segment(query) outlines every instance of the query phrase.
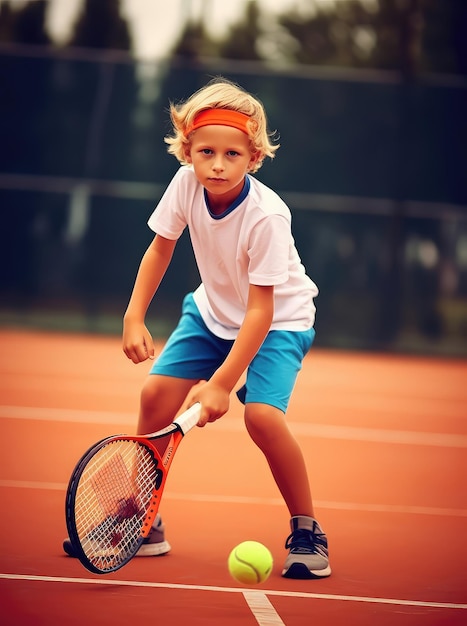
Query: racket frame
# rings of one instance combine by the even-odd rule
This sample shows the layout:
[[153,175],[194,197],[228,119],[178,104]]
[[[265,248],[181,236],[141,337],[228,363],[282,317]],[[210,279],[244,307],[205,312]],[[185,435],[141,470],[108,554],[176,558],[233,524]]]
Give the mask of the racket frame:
[[[68,533],[74,552],[84,567],[93,573],[102,574],[110,573],[119,569],[129,562],[135,555],[143,542],[150,532],[158,511],[168,472],[179,444],[188,431],[196,425],[200,416],[201,405],[196,403],[178,417],[168,426],[158,431],[145,435],[130,436],[125,434],[113,435],[102,439],[90,447],[82,456],[77,463],[71,475],[67,489],[65,501],[65,514]],[[75,510],[75,500],[80,480],[89,462],[104,447],[117,441],[129,441],[138,442],[146,446],[155,459],[155,466],[161,470],[161,478],[154,487],[143,521],[138,540],[133,544],[134,548],[117,564],[105,569],[100,568],[90,561],[82,547],[77,528]],[[153,442],[170,436],[168,443],[162,457]]]

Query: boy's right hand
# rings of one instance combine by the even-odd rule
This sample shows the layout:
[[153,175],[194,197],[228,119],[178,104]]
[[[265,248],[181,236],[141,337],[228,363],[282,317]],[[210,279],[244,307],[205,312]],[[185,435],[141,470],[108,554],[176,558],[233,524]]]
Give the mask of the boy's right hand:
[[148,359],[154,359],[154,345],[152,337],[144,323],[124,322],[123,335],[123,350],[127,357],[135,364],[142,362]]

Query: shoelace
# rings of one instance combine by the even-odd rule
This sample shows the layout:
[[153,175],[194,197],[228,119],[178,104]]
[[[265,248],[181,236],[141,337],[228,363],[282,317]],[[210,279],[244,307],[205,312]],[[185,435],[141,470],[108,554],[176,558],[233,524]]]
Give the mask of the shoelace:
[[314,533],[313,531],[306,529],[297,529],[290,534],[287,539],[285,545],[285,549],[290,549],[292,553],[311,554],[316,554],[318,553],[327,552],[327,542],[324,534],[320,533]]

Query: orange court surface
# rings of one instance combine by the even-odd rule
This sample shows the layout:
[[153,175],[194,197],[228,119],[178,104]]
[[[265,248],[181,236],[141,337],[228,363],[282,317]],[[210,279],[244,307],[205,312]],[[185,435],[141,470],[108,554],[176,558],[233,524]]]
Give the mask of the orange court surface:
[[[61,626],[152,623],[227,626],[311,626],[386,626],[459,625],[467,623],[467,364],[465,360],[313,350],[305,359],[287,417],[303,448],[307,460],[318,519],[328,536],[333,576],[322,580],[289,580],[281,577],[289,517],[262,456],[243,428],[241,403],[233,396],[229,413],[216,423],[192,430],[182,442],[171,470],[161,507],[172,552],[164,557],[136,558],[114,574],[95,576],[61,551],[66,532],[64,501],[68,479],[78,458],[93,442],[111,433],[135,433],[140,388],[150,365],[133,365],[123,354],[117,337],[23,331],[5,328],[0,331],[1,449],[0,583],[1,625]],[[274,570],[267,582],[249,589],[232,580],[226,567],[229,551],[247,538],[264,543],[274,555]]]

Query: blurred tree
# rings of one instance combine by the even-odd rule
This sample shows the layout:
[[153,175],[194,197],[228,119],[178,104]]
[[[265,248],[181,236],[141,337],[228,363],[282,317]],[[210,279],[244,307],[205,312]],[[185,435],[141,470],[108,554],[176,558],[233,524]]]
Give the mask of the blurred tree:
[[201,57],[213,57],[218,55],[218,47],[208,33],[201,18],[194,20],[188,20],[179,38],[175,43],[172,50],[172,55],[177,58],[185,62],[196,63]]
[[373,67],[380,69],[399,70],[406,76],[413,75],[420,63],[422,54],[421,41],[421,31],[425,23],[421,7],[421,0],[379,0],[379,10],[375,15],[373,26],[376,37],[376,45],[369,60]]
[[[67,46],[105,51],[128,51],[128,56],[112,54],[89,54],[80,62],[63,62],[56,73],[59,100],[56,104],[57,123],[60,127],[60,146],[74,146],[64,156],[64,162],[73,163],[71,169],[86,181],[95,179],[116,180],[127,180],[135,176],[132,159],[135,149],[134,112],[137,108],[139,84],[137,77],[138,66],[131,61],[132,39],[129,25],[121,11],[121,0],[84,0],[81,11],[77,18]],[[104,198],[91,194],[85,184],[75,196],[80,202],[70,202],[69,213],[79,212],[82,229],[77,243],[81,251],[74,269],[77,290],[82,292],[87,312],[92,316],[98,311],[105,299],[108,286],[116,279],[114,269],[118,263],[119,254],[113,245],[103,234],[103,207],[109,204]],[[125,220],[131,219],[127,212],[122,211]]]
[[203,57],[218,57],[239,60],[252,60],[259,61],[263,59],[258,49],[258,42],[263,33],[260,26],[261,12],[255,0],[251,0],[245,6],[245,12],[238,22],[233,25],[222,39],[213,38],[205,27],[209,19],[209,2],[204,2],[204,11],[200,18],[188,21],[172,51],[173,56],[186,61],[195,62]]
[[[349,0],[345,2],[330,3],[323,6],[317,5],[315,12],[304,18],[297,10],[279,16],[279,22],[291,35],[296,45],[290,45],[293,59],[304,64],[348,66],[392,70],[406,69],[409,58],[425,71],[444,73],[467,73],[467,40],[465,29],[467,14],[467,3],[463,0],[401,0],[377,0],[373,3],[366,0]],[[408,36],[412,47],[408,58],[406,41]]]
[[[126,178],[125,171],[128,167],[129,141],[132,111],[137,93],[135,75],[136,69],[133,65],[115,64],[107,57],[101,57],[101,63],[90,63],[86,61],[70,62],[65,59],[58,59],[54,67],[54,82],[55,96],[50,104],[59,130],[55,139],[55,150],[63,156],[60,160],[61,175],[69,175],[68,172],[74,172],[86,178]],[[132,43],[129,26],[121,11],[121,0],[85,0],[66,46],[91,49],[131,51]],[[125,97],[112,100],[116,82],[125,80],[125,88],[121,92]],[[107,132],[112,123],[119,129],[119,133]],[[66,146],[73,146],[73,150],[66,149]]]
[[4,43],[14,41],[14,14],[12,6],[9,2],[0,2],[0,42]]
[[340,3],[335,6],[330,4],[317,9],[315,13],[304,19],[300,13],[296,12],[287,13],[279,17],[279,22],[292,36],[296,43],[294,59],[303,64],[354,66],[358,66],[365,62],[357,53],[358,47],[354,42],[357,35],[356,29],[368,28],[371,17],[358,0],[349,0],[348,4]]
[[19,43],[37,45],[48,45],[52,42],[46,31],[45,24],[46,19],[47,0],[35,0],[15,8],[13,2],[0,2],[0,42]]
[[261,56],[258,49],[258,41],[262,33],[260,25],[261,17],[261,12],[255,0],[251,0],[246,5],[244,14],[240,21],[233,25],[229,31],[227,36],[221,43],[219,49],[220,56],[231,59],[242,60],[261,60]]
[[422,43],[423,54],[422,59],[423,68],[429,71],[467,74],[467,2],[463,0],[423,0],[421,5],[423,20]]
[[121,13],[121,0],[85,0],[75,25],[73,34],[68,45],[82,47],[125,50],[131,50],[132,44],[130,30],[127,22]]
[[[48,103],[48,74],[46,69],[42,72],[27,58],[17,58],[8,55],[0,59],[0,77],[2,108],[0,119],[1,152],[0,171],[17,173],[33,172],[41,161],[47,135],[44,128],[43,115]],[[43,209],[42,198],[32,197],[24,192],[20,194],[2,190],[4,208],[8,207],[7,233],[0,251],[0,283],[14,294],[21,305],[26,305],[38,286],[36,247],[36,236],[37,226]],[[31,45],[49,45],[50,41],[45,28],[46,0],[38,0],[17,6],[12,2],[0,2],[0,41],[4,43],[15,43]]]

